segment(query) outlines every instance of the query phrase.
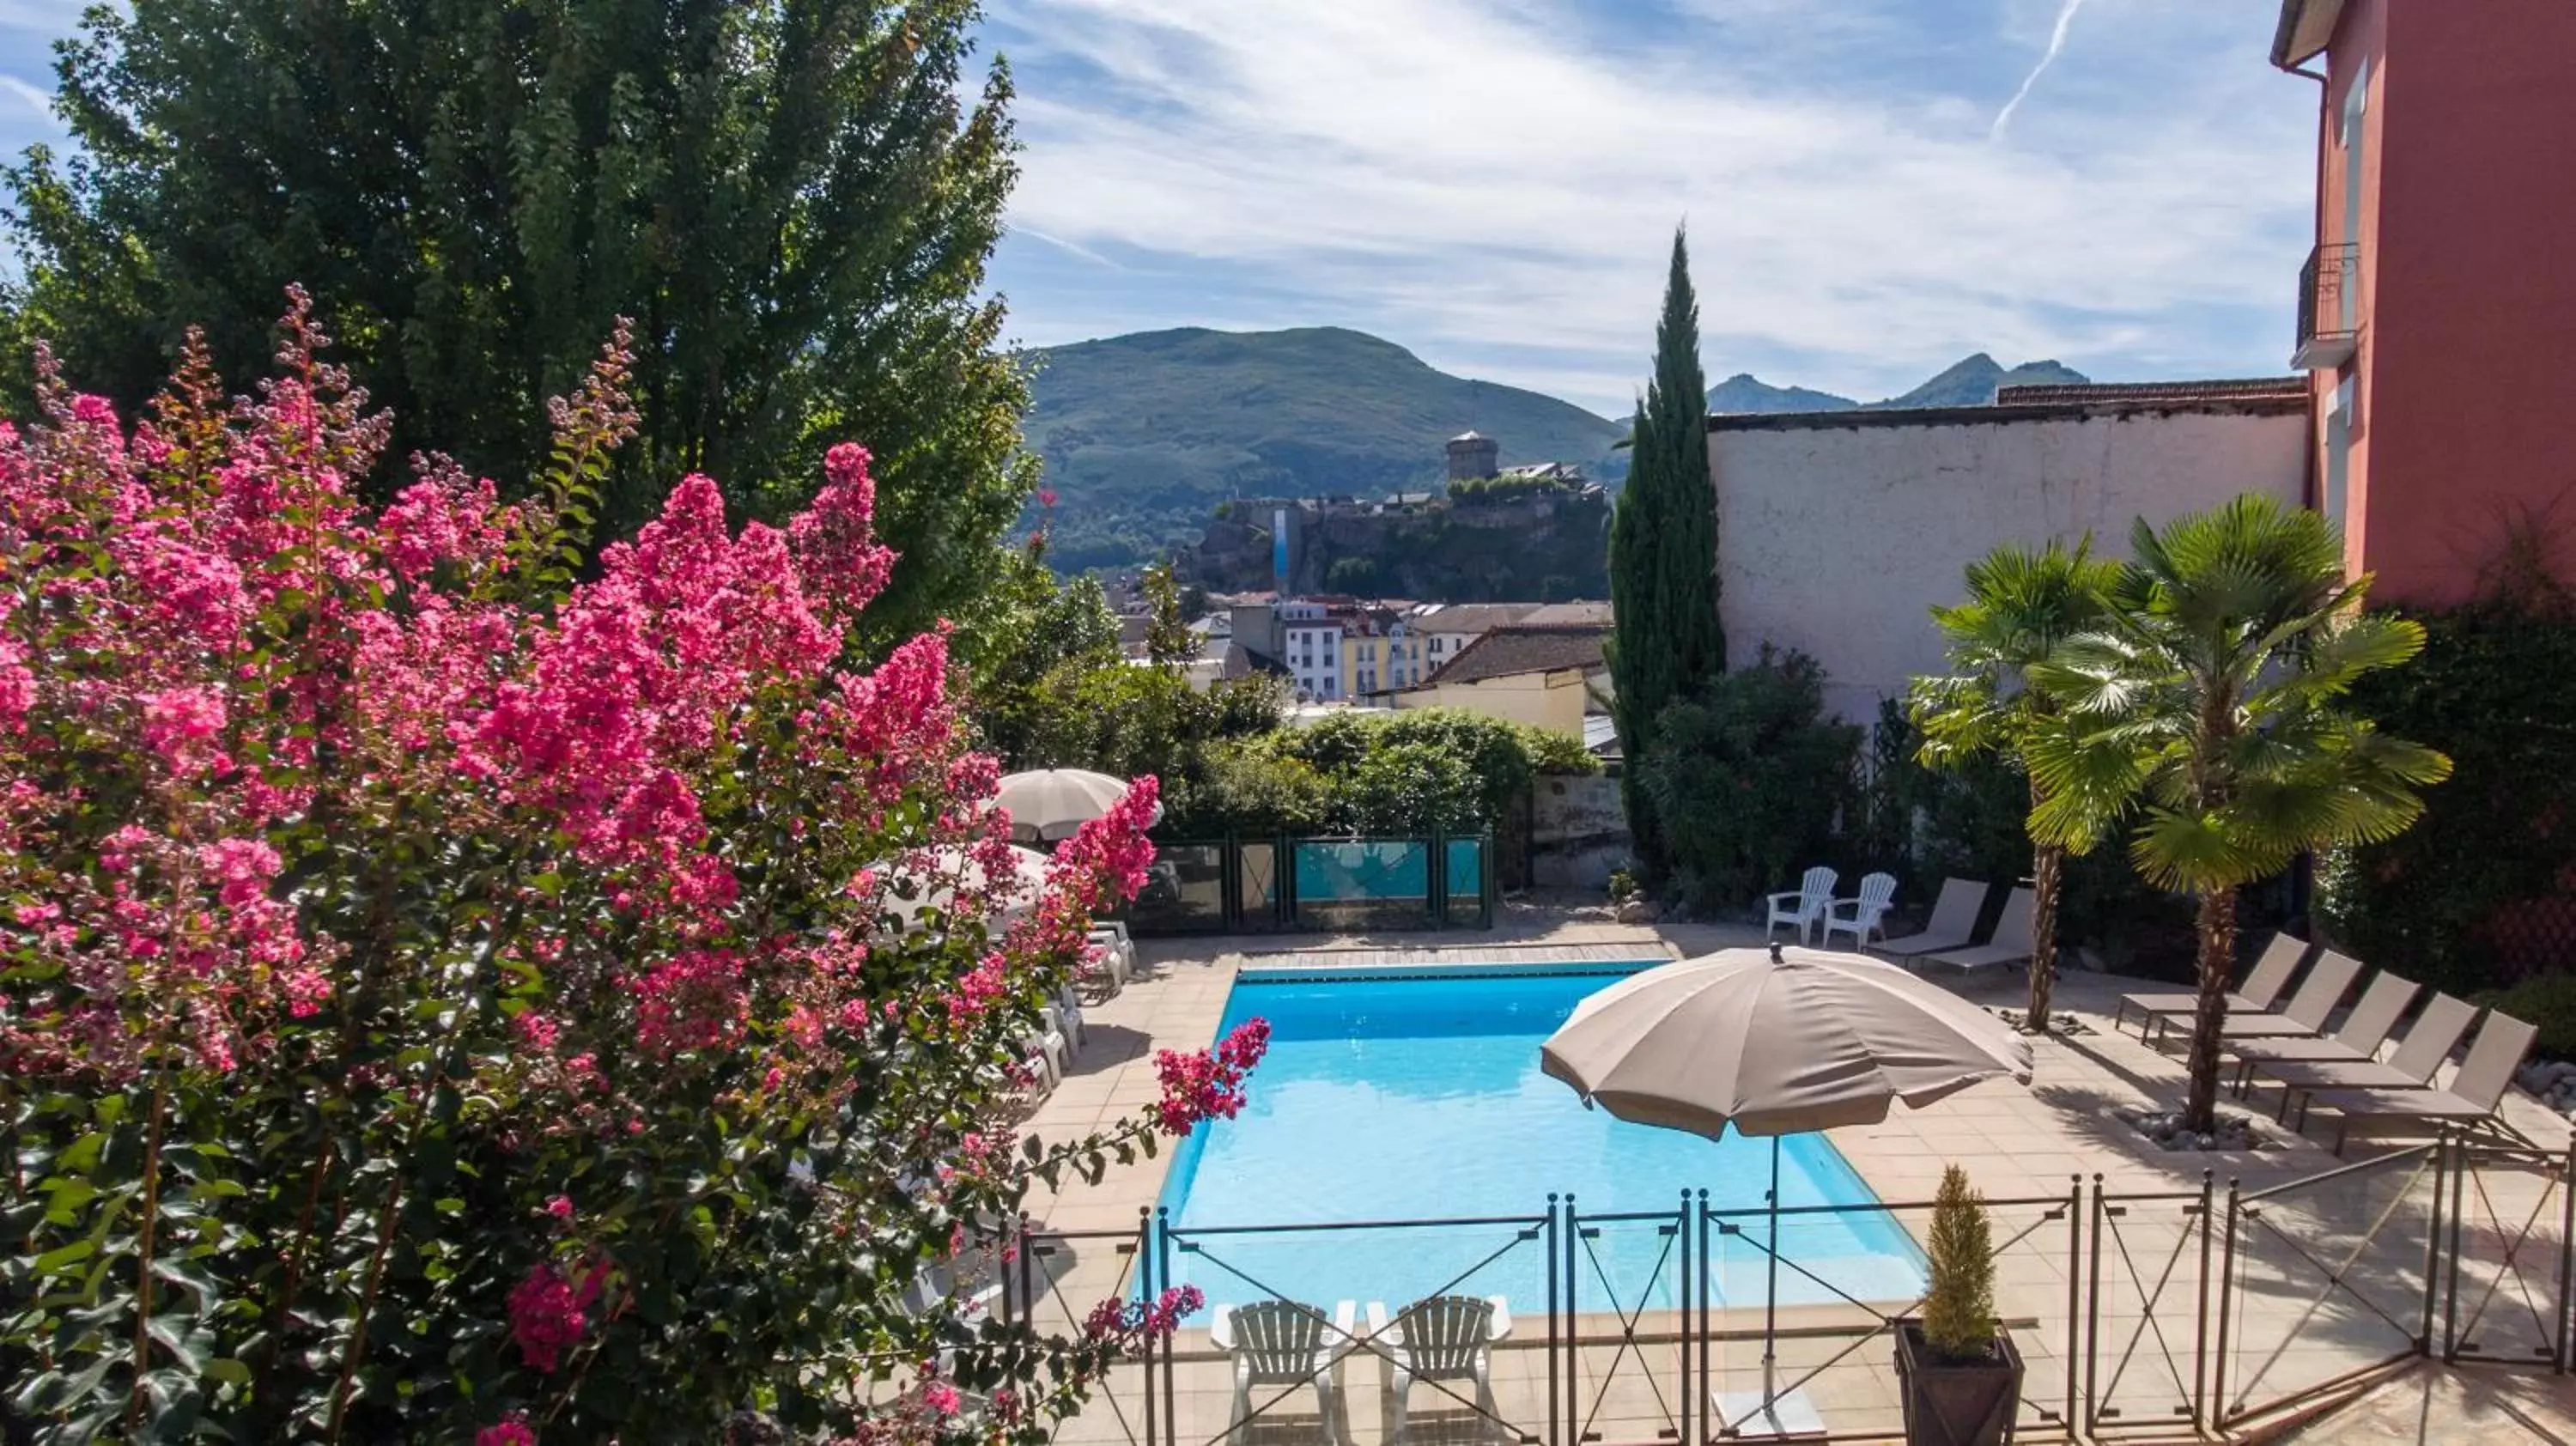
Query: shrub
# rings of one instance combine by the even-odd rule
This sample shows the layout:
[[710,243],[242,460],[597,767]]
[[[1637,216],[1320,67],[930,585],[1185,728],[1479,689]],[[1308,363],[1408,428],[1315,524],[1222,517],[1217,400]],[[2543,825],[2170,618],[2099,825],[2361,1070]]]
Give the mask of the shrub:
[[1552,773],[1591,772],[1599,766],[1575,739],[1457,709],[1433,708],[1370,714],[1346,713],[1277,736],[1274,746],[1284,755],[1308,762],[1327,780],[1334,793],[1333,827],[1350,830],[1413,833],[1439,829],[1463,831],[1500,822],[1515,809],[1542,768]]
[[1989,1356],[1998,1323],[1993,1297],[1994,1267],[1990,1223],[1983,1200],[1959,1166],[1947,1166],[1937,1195],[1928,1244],[1930,1278],[1920,1322],[1925,1342],[1938,1357],[1957,1363],[1980,1361]]
[[1765,647],[1754,664],[1723,674],[1694,699],[1673,705],[1662,713],[1639,779],[1664,835],[1671,868],[1686,902],[1700,909],[1739,909],[1836,848],[1836,820],[1850,798],[1860,728],[1824,719],[1821,666],[1804,654]]
[[2562,973],[2536,976],[2505,989],[2478,995],[2475,1002],[2534,1025],[2539,1030],[2536,1047],[2538,1054],[2557,1060],[2576,1061],[2576,975]]
[[968,1275],[984,1228],[1016,1213],[1031,1182],[1099,1172],[1236,1105],[1261,1032],[1165,1064],[1166,1099],[1098,1135],[1043,1145],[1010,1125],[1029,1076],[1017,1046],[1073,965],[1089,913],[1142,881],[1154,780],[1058,850],[1036,905],[997,936],[980,874],[1005,877],[992,759],[972,752],[950,696],[944,636],[916,636],[871,670],[843,662],[843,639],[895,561],[874,539],[867,453],[836,446],[814,506],[784,527],[730,529],[714,482],[687,478],[654,522],[587,560],[574,550],[608,451],[631,429],[620,346],[558,411],[554,466],[519,506],[433,457],[381,512],[356,504],[386,430],[328,364],[299,297],[263,399],[227,407],[199,351],[140,425],[46,376],[41,422],[0,439],[0,1133],[13,1162],[0,1353],[10,1440],[708,1440],[748,1408],[798,1437],[1043,1439],[1117,1354],[1170,1327],[1190,1298],[1104,1302],[1081,1331],[1052,1335],[909,1295],[933,1266]]
[[1364,754],[1335,780],[1333,826],[1337,831],[1360,835],[1472,830],[1486,819],[1479,809],[1479,783],[1465,757],[1423,739],[1385,742]]
[[1333,788],[1324,776],[1304,760],[1286,756],[1266,740],[1252,740],[1212,749],[1200,777],[1176,789],[1161,828],[1173,839],[1212,839],[1232,834],[1247,837],[1314,834],[1325,830],[1333,814]]

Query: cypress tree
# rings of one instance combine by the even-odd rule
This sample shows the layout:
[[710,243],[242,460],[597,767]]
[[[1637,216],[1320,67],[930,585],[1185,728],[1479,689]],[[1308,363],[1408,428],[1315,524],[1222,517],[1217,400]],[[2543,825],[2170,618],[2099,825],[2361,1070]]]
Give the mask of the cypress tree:
[[1614,721],[1624,761],[1621,791],[1637,856],[1649,879],[1661,879],[1665,869],[1663,837],[1638,782],[1658,718],[1670,704],[1690,698],[1725,668],[1716,571],[1717,517],[1708,459],[1706,393],[1698,346],[1698,309],[1688,270],[1686,236],[1677,230],[1657,341],[1655,372],[1637,412],[1630,476],[1612,517],[1609,569],[1615,632],[1608,652]]

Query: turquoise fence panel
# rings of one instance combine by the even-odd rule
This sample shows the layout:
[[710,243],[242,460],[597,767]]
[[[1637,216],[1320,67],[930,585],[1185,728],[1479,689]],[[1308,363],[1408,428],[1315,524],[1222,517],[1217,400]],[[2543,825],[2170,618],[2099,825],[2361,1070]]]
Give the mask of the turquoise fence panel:
[[1445,842],[1446,921],[1453,925],[1480,921],[1485,894],[1485,864],[1488,851],[1485,840],[1474,838],[1452,838]]
[[1431,920],[1436,912],[1431,890],[1431,849],[1428,840],[1303,841],[1293,845],[1295,921],[1303,928],[1348,929],[1396,925],[1419,926]]
[[1304,902],[1352,902],[1427,899],[1429,888],[1429,850],[1423,842],[1414,840],[1382,840],[1297,844],[1297,897]]

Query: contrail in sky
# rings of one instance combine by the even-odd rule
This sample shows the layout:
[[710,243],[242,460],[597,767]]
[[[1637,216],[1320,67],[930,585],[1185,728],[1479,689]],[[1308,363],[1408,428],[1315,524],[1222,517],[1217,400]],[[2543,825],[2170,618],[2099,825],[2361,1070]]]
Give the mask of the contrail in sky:
[[1990,139],[2001,139],[2016,111],[2029,95],[2040,78],[2061,53],[2067,42],[2072,22],[2085,0],[2065,0],[2044,53],[2013,96],[1997,114],[1990,129]]

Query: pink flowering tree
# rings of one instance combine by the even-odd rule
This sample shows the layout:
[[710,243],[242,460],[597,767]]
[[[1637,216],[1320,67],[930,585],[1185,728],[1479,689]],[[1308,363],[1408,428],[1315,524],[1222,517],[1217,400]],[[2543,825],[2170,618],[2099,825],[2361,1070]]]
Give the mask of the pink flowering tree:
[[895,562],[873,539],[867,453],[836,447],[814,506],[782,529],[729,526],[716,483],[692,476],[638,535],[586,552],[593,484],[630,428],[622,335],[554,416],[553,465],[517,505],[434,455],[380,509],[361,505],[387,431],[323,352],[299,294],[272,380],[232,403],[194,351],[161,399],[131,424],[47,374],[39,421],[0,429],[0,1118],[9,1145],[0,1413],[10,1438],[710,1442],[747,1411],[796,1440],[1041,1440],[1119,1355],[1173,1326],[1195,1300],[1106,1301],[1084,1328],[1047,1336],[941,1291],[1038,1182],[1090,1176],[1237,1107],[1263,1034],[1161,1062],[1168,1098],[1089,1138],[1041,1142],[1012,1130],[1043,1005],[1072,975],[1091,913],[1140,885],[1154,780],[1057,850],[1041,895],[1006,911],[985,880],[1010,878],[993,761],[968,749],[940,634],[916,637],[870,668],[850,663],[842,639]]

